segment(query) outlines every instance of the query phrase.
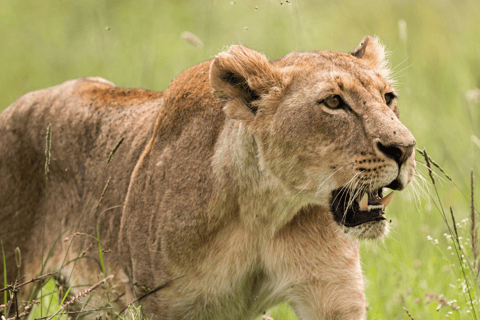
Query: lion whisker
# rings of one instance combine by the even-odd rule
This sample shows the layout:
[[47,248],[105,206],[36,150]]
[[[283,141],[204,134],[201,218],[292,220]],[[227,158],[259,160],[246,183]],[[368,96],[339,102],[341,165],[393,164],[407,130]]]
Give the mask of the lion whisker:
[[302,189],[300,191],[290,198],[291,199],[293,200],[295,198],[306,189],[309,183],[311,183],[311,179],[309,179]]
[[345,192],[349,191],[351,189],[350,186],[351,185],[352,185],[360,174],[360,172],[357,172],[345,185],[341,187],[338,193],[332,201],[332,204],[340,195],[339,201],[337,204],[337,208],[335,209],[338,209],[338,205],[343,201],[341,201],[343,198],[345,194],[346,196]]
[[317,189],[315,196],[319,196],[318,195],[322,189],[322,188],[328,180],[341,170],[348,166],[349,165],[354,164],[354,162],[352,162],[345,165],[338,169],[325,179],[322,183]]
[[406,70],[412,66],[413,66],[413,63],[400,70],[396,71],[394,72],[396,73],[392,73],[391,77],[394,78],[399,75],[400,75],[400,73]]
[[405,58],[404,60],[399,63],[394,67],[390,69],[393,73],[393,71],[398,72],[394,70],[397,69],[397,68],[408,60],[408,58]]
[[345,221],[348,209],[352,206],[354,202],[358,195],[363,194],[366,188],[370,187],[369,186],[365,181],[361,182],[361,186],[357,188],[354,189],[356,190],[355,192],[351,197],[349,202],[346,207],[343,218],[344,222]]
[[[421,197],[420,192],[418,189],[420,188],[421,191],[424,192],[422,188],[420,186],[418,182],[415,178],[412,180],[411,189],[413,190],[414,200],[417,211],[420,211],[420,209],[419,205],[421,201]],[[406,190],[410,191],[410,188]],[[425,198],[427,197],[425,196],[424,196]]]
[[342,186],[334,200],[340,195],[340,203],[343,198],[345,194],[346,197],[346,192],[351,192],[352,188],[351,187],[356,181],[358,177],[358,176],[362,173],[358,172],[343,186]]
[[[416,180],[415,177],[412,181],[411,188],[414,196],[413,196],[415,204],[417,211],[420,211],[420,209],[419,205],[421,200],[420,197],[420,192],[418,189],[420,186]],[[410,188],[406,190],[408,190],[408,192],[410,192]],[[421,188],[420,189],[423,191]]]
[[414,176],[412,182],[416,184],[415,185],[421,192],[421,193],[425,199],[429,199],[428,192],[428,187],[430,184],[422,175],[419,171],[415,170]]
[[416,168],[414,174],[418,174],[420,176],[418,177],[422,179],[423,184],[425,184],[429,186],[431,185],[431,184],[428,179],[426,179],[423,173]]
[[[353,189],[351,189],[350,194],[350,199],[347,205],[347,208],[349,208],[353,203],[357,196],[362,193],[365,187],[365,182],[362,182],[357,179],[357,181]],[[361,186],[357,187],[359,183],[360,181],[360,185]]]
[[433,170],[427,166],[423,163],[418,160],[415,160],[416,162],[420,164],[424,167],[430,172],[435,175],[435,177],[439,179],[440,181],[440,183],[445,182],[446,182],[442,176],[441,176]]
[[[365,187],[366,187],[365,182],[361,182],[358,178],[353,189],[352,187],[352,189],[349,190],[350,194],[350,199],[345,208],[343,219],[345,221],[348,209],[352,206],[357,196],[363,192]],[[361,183],[360,187],[357,188],[357,186],[359,182]]]
[[[428,190],[428,186],[431,186],[431,184],[423,175],[420,171],[416,170],[414,172],[414,180],[417,179],[419,179],[420,182],[417,181],[417,182],[419,185],[424,191],[427,195],[426,191]],[[420,184],[421,181],[421,186]]]

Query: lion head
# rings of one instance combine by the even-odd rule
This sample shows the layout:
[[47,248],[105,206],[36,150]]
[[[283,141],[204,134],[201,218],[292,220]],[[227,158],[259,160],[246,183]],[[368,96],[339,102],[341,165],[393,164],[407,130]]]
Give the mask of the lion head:
[[384,211],[393,194],[385,195],[385,188],[403,190],[412,179],[415,171],[414,148],[416,142],[412,134],[400,121],[396,99],[397,94],[389,77],[384,48],[378,40],[367,36],[351,54],[327,51],[294,52],[270,63],[265,56],[245,47],[236,45],[216,57],[211,64],[210,83],[216,96],[222,100],[227,118],[239,122],[253,138],[258,148],[257,156],[262,172],[274,178],[279,188],[285,190],[285,195],[294,195],[296,200],[301,206],[316,205],[326,208],[344,233],[361,239],[381,237],[389,229]]

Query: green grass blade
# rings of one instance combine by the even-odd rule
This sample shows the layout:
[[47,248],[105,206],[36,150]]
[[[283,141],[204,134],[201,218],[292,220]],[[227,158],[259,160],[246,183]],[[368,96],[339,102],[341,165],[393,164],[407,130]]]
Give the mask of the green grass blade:
[[[106,272],[104,264],[103,256],[100,239],[99,228],[99,221],[101,214],[100,214],[97,219],[96,227],[97,239],[97,243],[99,252],[100,262],[104,278],[106,278]],[[103,190],[95,211],[96,212],[100,205],[102,201],[109,184],[111,180],[111,177],[109,177],[105,186]],[[124,138],[123,136],[122,138],[117,144],[112,152],[111,156],[109,158],[111,157],[123,140]]]
[[[75,283],[78,278],[78,276],[72,283],[67,290],[63,297],[61,302],[59,303],[57,312],[61,310],[61,308],[65,301],[72,287],[73,287]],[[57,317],[52,318],[54,319]]]
[[106,272],[104,264],[103,256],[100,239],[99,230],[99,224],[97,219],[96,229],[97,235],[97,241],[99,254],[101,266],[104,277],[105,279],[106,277]]

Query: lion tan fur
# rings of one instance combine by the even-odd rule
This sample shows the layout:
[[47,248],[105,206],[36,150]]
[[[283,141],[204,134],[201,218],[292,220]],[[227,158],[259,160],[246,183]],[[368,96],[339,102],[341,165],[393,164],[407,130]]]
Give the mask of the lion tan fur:
[[[165,284],[163,288],[140,300],[144,313],[157,319],[248,319],[283,301],[288,301],[300,319],[366,319],[364,289],[359,253],[359,239],[381,237],[389,227],[385,219],[372,221],[348,228],[335,220],[331,207],[333,191],[340,188],[371,190],[391,185],[400,191],[411,181],[414,171],[413,136],[398,119],[398,109],[394,100],[387,105],[387,96],[396,95],[390,80],[384,50],[378,40],[366,37],[351,54],[327,51],[295,52],[272,62],[254,50],[236,44],[213,59],[189,68],[173,80],[165,93],[136,89],[121,89],[100,78],[83,78],[25,95],[0,114],[0,209],[9,280],[15,279],[14,248],[20,246],[25,261],[20,272],[28,277],[61,269],[59,276],[86,284],[93,283],[103,276],[95,260],[98,256],[95,239],[97,222],[102,246],[116,252],[104,254],[107,273],[115,275],[112,293],[119,296],[118,305],[124,305],[149,290]],[[52,159],[47,191],[45,187],[44,165],[45,129],[52,122]],[[108,165],[105,161],[113,147],[122,135],[126,138]],[[345,108],[334,108],[325,102],[332,97],[342,97]],[[47,252],[54,248],[42,271],[42,251]],[[111,179],[100,205],[96,209],[103,187]],[[45,243],[42,248],[43,218],[46,222]],[[67,265],[81,254],[83,258]]]

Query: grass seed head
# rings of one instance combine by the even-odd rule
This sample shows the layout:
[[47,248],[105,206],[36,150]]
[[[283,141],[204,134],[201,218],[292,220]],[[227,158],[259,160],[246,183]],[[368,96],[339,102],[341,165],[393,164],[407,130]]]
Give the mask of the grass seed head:
[[21,251],[19,247],[18,246],[15,250],[16,265],[18,269],[19,268],[21,267]]

